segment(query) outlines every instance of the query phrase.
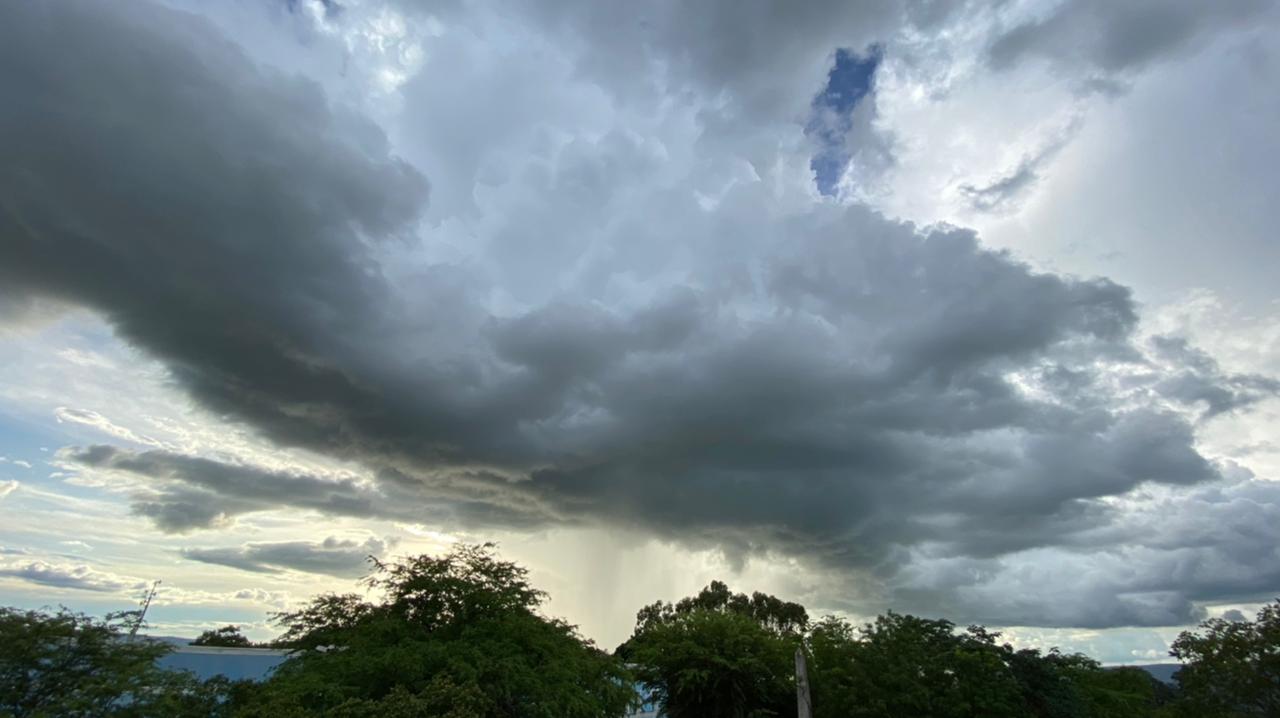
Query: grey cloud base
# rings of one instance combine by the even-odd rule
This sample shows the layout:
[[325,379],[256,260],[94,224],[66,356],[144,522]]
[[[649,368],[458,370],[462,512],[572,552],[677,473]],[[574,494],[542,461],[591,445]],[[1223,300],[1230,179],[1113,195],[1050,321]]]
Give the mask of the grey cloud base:
[[220,525],[239,515],[286,505],[313,510],[327,515],[363,518],[394,515],[393,503],[351,478],[332,479],[292,473],[269,471],[252,466],[228,464],[214,460],[162,451],[132,452],[105,445],[59,451],[59,458],[81,466],[124,472],[154,480],[154,486],[133,493],[133,512],[149,519],[163,531],[179,533]]
[[0,565],[0,577],[14,578],[57,589],[70,589],[93,592],[116,593],[126,590],[136,590],[148,586],[145,582],[125,579],[112,574],[96,571],[85,565],[57,565],[39,561],[27,561]]
[[[1096,600],[1114,611],[1060,612],[1035,592],[998,600],[1002,562],[1052,548],[1098,555],[1092,541],[1132,517],[1110,499],[1146,489],[1221,484],[1224,468],[1196,449],[1195,422],[1276,393],[1271,379],[1230,375],[1175,339],[1144,343],[1130,291],[1112,282],[1040,273],[958,228],[918,228],[855,206],[783,202],[766,181],[733,183],[714,204],[700,203],[644,143],[622,133],[562,150],[549,168],[526,167],[532,201],[513,206],[490,242],[498,276],[518,265],[528,282],[559,288],[521,293],[501,306],[489,300],[505,283],[463,262],[404,269],[391,262],[439,229],[420,225],[428,194],[426,178],[393,152],[379,128],[330,102],[316,85],[260,68],[197,18],[157,8],[52,2],[0,9],[0,86],[30,99],[0,110],[0,289],[13,304],[50,299],[99,311],[125,339],[163,361],[177,384],[203,405],[274,440],[360,463],[375,481],[333,480],[166,452],[99,446],[65,451],[62,458],[87,470],[116,471],[148,480],[133,509],[167,532],[207,528],[251,512],[289,506],[336,516],[399,518],[475,528],[621,524],[739,556],[780,552],[884,588],[849,600],[855,609],[889,601],[1002,623],[1163,625],[1195,618],[1195,601],[1271,591],[1280,575],[1223,588],[1192,582],[1098,583],[1076,606]],[[187,550],[191,559],[254,570],[349,570],[353,546],[256,545]],[[1152,566],[1193,547],[1172,536],[1150,556],[1116,554]],[[567,257],[576,275],[539,274],[542,251]],[[537,210],[543,205],[573,209],[574,223]],[[997,578],[973,586],[966,565]]]
[[380,557],[387,548],[386,542],[373,538],[361,542],[330,537],[321,542],[297,541],[248,543],[238,547],[186,548],[181,551],[182,558],[254,572],[275,573],[287,570],[326,574],[343,577],[361,576],[369,567],[367,559]]

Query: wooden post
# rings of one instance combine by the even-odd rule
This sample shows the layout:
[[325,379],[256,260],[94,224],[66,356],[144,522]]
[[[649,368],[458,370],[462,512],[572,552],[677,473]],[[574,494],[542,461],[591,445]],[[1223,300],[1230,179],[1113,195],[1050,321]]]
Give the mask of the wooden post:
[[812,718],[812,702],[804,652],[802,647],[797,647],[795,655],[796,686],[798,707],[798,718]]

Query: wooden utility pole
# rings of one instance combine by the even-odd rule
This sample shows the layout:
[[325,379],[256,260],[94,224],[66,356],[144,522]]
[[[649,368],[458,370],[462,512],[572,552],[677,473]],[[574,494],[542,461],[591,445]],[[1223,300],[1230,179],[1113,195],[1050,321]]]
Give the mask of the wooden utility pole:
[[812,718],[812,703],[805,657],[803,647],[797,647],[795,654],[795,665],[798,712],[798,718]]

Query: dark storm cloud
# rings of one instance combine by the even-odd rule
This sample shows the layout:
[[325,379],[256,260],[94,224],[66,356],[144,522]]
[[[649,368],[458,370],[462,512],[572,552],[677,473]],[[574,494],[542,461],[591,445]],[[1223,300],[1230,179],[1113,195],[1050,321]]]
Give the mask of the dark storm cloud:
[[330,478],[228,462],[158,450],[134,451],[106,445],[62,448],[56,456],[65,466],[118,472],[146,480],[131,491],[131,509],[167,533],[181,533],[216,527],[237,516],[287,507],[333,516],[494,525],[525,527],[544,524],[551,518],[546,509],[527,497],[513,497],[508,479],[483,472],[453,471],[426,484],[392,469],[380,470],[376,487],[350,478]]
[[321,542],[301,541],[247,543],[238,547],[186,548],[180,553],[186,559],[254,572],[273,573],[290,570],[346,577],[360,576],[368,567],[367,559],[371,556],[379,557],[388,549],[385,542],[372,537],[363,542],[330,537]]
[[[176,378],[216,408],[261,417],[328,416],[327,405],[377,401],[317,352],[319,337],[336,335],[357,344],[362,330],[376,323],[387,292],[365,243],[394,236],[412,222],[426,198],[426,183],[416,171],[390,156],[380,130],[360,118],[329,105],[319,88],[305,81],[261,71],[199,19],[139,3],[122,5],[54,2],[8,5],[0,32],[0,86],[22,102],[7,102],[0,116],[0,281],[6,294],[26,292],[99,308],[122,334],[167,360]],[[313,440],[342,429],[321,419],[307,426]],[[341,352],[335,340],[325,348]]]
[[1238,2],[1208,3],[1191,0],[1136,0],[1128,2],[1111,2],[1107,0],[1072,0],[1061,4],[1046,16],[1014,27],[999,37],[988,50],[989,61],[997,68],[1005,68],[1029,58],[1045,58],[1076,70],[1094,71],[1103,77],[1142,68],[1150,63],[1192,47],[1205,37],[1223,28],[1243,27],[1271,5],[1264,0],[1242,0]]
[[[903,610],[962,615],[977,622],[1098,628],[1123,625],[1174,626],[1196,622],[1206,616],[1202,603],[1238,602],[1247,603],[1271,600],[1280,581],[1280,564],[1275,546],[1280,545],[1280,485],[1241,476],[1197,487],[1178,495],[1158,494],[1130,508],[1109,507],[1104,521],[1092,518],[1061,533],[1052,542],[1017,557],[994,555],[941,561],[938,556],[922,557],[894,582],[891,603]],[[969,526],[964,532],[971,537],[982,531],[1000,540],[1008,533],[1000,526]]]
[[[911,586],[904,557],[916,554],[976,562],[1086,541],[1113,526],[1117,509],[1105,500],[1148,486],[1193,486],[1221,479],[1222,468],[1198,453],[1192,428],[1198,403],[1229,412],[1266,387],[1223,373],[1184,346],[1153,357],[1137,341],[1137,314],[1129,290],[1110,281],[1047,274],[981,246],[971,231],[894,222],[864,208],[818,203],[790,209],[764,181],[732,183],[708,210],[686,191],[619,188],[659,173],[662,154],[621,133],[564,146],[550,169],[527,172],[528,202],[505,204],[489,248],[519,284],[555,286],[564,264],[581,270],[581,283],[490,313],[483,299],[500,292],[470,268],[441,264],[410,273],[387,258],[414,241],[428,186],[418,172],[392,155],[379,129],[328,102],[317,86],[256,67],[202,21],[144,4],[7,3],[0,11],[0,87],[22,100],[0,108],[0,292],[91,306],[129,341],[164,362],[176,383],[207,408],[279,442],[358,462],[377,480],[332,479],[174,453],[99,446],[65,451],[60,458],[89,471],[119,472],[138,479],[132,508],[168,532],[206,528],[247,513],[289,506],[336,516],[397,518],[474,527],[618,523],[739,555],[778,550],[842,571],[865,571],[936,602],[955,586]],[[783,83],[762,66],[734,66],[753,47],[726,44],[769,15],[754,5],[705,47],[668,17],[657,24],[659,42],[623,37],[621,50],[689,46],[696,80],[743,93],[742,106],[766,107]],[[191,549],[191,558],[265,570],[306,563],[298,548]],[[1173,589],[1097,614],[1120,622],[1158,622],[1187,607],[1193,593]],[[815,56],[819,82],[829,51],[788,30],[782,47],[756,43],[774,55]],[[468,195],[476,164],[466,157],[447,167]],[[643,288],[617,302],[603,299],[615,278]],[[1033,606],[982,599],[965,606],[999,605],[1033,622]],[[796,28],[824,27],[824,17],[803,15]],[[582,33],[613,11],[589,12]]]

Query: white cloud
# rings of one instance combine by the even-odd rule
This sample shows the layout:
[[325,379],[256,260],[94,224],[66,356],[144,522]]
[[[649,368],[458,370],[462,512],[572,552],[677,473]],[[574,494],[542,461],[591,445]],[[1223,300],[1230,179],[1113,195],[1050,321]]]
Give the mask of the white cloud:
[[67,361],[77,366],[107,369],[116,369],[116,364],[106,357],[96,352],[73,347],[58,350],[57,355]]
[[159,444],[155,440],[148,437],[140,436],[130,429],[119,425],[96,411],[59,406],[54,411],[54,416],[58,422],[69,422],[94,428],[106,435],[134,443],[154,446]]
[[260,608],[275,610],[283,610],[294,604],[296,600],[288,591],[276,591],[257,588],[248,588],[223,591],[209,591],[185,589],[165,584],[161,584],[158,588],[154,604],[160,606],[230,606],[247,604]]
[[61,564],[51,563],[41,560],[0,563],[0,576],[40,585],[54,589],[68,589],[93,592],[114,593],[137,590],[147,585],[145,581],[135,578],[97,570],[85,564]]

